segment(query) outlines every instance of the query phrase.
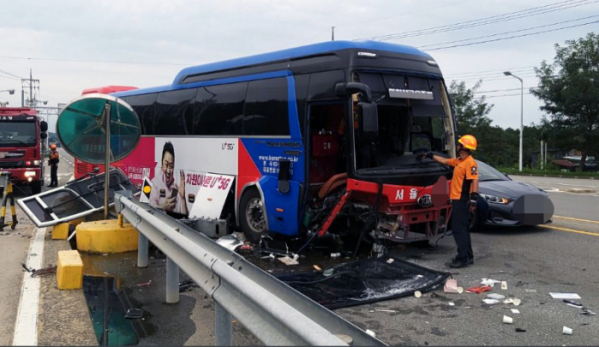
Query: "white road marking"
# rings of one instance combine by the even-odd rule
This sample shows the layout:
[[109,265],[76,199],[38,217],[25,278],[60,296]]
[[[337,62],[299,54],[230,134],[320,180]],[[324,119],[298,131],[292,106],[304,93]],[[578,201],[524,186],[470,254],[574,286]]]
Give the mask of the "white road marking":
[[554,183],[558,185],[569,186],[575,187],[590,188],[595,188],[591,186],[576,185],[570,184],[558,183]]
[[[23,281],[19,306],[13,338],[13,346],[33,346],[37,345],[37,330],[38,324],[37,320],[39,307],[40,285],[40,277],[32,277],[30,273],[25,272]],[[27,267],[31,269],[41,269],[42,263],[46,228],[35,228],[35,237],[31,240],[27,261]]]

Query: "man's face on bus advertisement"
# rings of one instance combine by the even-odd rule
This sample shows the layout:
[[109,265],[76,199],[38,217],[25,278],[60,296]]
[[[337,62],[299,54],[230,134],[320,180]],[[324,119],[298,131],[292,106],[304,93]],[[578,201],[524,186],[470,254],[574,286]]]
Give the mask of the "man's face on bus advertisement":
[[162,161],[162,171],[165,177],[165,182],[169,187],[174,181],[174,156],[169,152],[165,152]]

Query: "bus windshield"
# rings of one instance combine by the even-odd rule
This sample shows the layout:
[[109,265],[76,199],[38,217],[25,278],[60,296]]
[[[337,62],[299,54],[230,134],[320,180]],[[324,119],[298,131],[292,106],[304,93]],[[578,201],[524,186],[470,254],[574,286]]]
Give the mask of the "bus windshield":
[[[415,166],[424,164],[416,159],[416,154],[432,151],[442,153],[446,151],[447,138],[451,132],[448,120],[452,114],[447,114],[441,100],[440,88],[444,88],[440,80],[409,76],[373,74],[360,74],[360,82],[365,83],[370,87],[378,109],[378,133],[376,138],[366,138],[360,135],[359,131],[355,131],[356,167],[360,172],[367,173],[369,169],[382,168],[393,168],[405,166]],[[418,92],[425,95],[415,96]]]
[[15,147],[20,146],[34,146],[37,141],[35,122],[27,121],[0,121],[0,146],[4,147],[13,146]]

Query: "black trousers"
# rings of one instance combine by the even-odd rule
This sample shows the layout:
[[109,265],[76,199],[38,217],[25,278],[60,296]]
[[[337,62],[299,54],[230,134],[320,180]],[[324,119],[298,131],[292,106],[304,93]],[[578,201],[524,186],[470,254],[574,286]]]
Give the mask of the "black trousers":
[[470,234],[468,230],[468,224],[470,216],[469,207],[469,200],[452,200],[452,210],[451,214],[452,222],[452,233],[457,246],[458,252],[456,259],[458,261],[462,261],[466,262],[469,258],[473,258],[473,252],[472,250]]
[[50,184],[51,186],[56,185],[57,187],[58,183],[58,179],[57,176],[58,166],[56,165],[51,165],[51,179]]

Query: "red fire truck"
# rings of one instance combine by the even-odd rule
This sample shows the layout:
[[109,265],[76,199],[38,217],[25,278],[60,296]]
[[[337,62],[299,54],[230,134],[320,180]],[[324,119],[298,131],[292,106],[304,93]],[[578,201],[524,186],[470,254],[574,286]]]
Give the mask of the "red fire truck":
[[36,110],[28,108],[0,108],[0,171],[7,171],[11,173],[11,179],[14,185],[30,185],[33,194],[40,193],[44,180],[44,160],[42,152],[43,143],[47,136],[46,132],[48,127],[47,123],[40,118]]

